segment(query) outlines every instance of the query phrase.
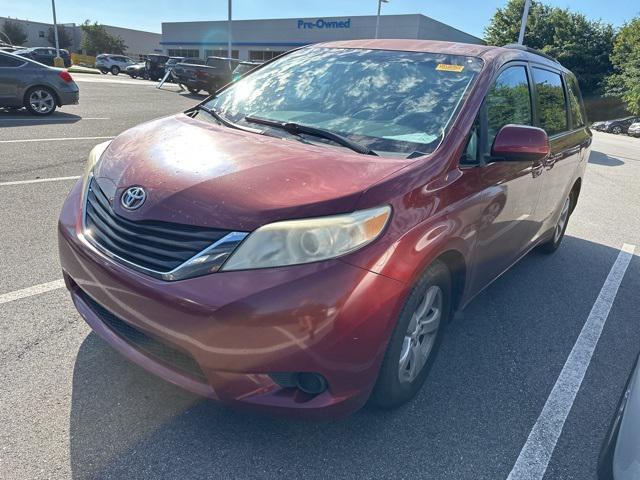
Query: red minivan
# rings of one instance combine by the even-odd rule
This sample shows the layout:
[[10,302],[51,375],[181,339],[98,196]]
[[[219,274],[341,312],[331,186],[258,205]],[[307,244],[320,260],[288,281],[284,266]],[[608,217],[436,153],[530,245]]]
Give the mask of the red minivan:
[[478,293],[534,247],[550,254],[559,247],[580,191],[592,140],[576,78],[555,60],[522,47],[497,47],[417,40],[357,40],[326,43],[297,49],[266,63],[188,111],[140,125],[91,150],[85,173],[67,198],[59,221],[59,249],[64,278],[77,308],[95,332],[126,357],[169,382],[225,404],[307,416],[340,416],[360,408],[368,400],[381,407],[394,407],[412,398],[424,383],[444,325]]

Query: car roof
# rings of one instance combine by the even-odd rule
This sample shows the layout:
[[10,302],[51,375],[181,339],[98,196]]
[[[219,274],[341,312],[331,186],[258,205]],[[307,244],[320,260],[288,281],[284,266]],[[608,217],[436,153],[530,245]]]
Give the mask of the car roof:
[[534,50],[514,45],[510,45],[503,47],[488,45],[429,40],[407,39],[364,39],[360,40],[333,41],[320,43],[313,46],[329,48],[345,48],[402,51],[456,55],[478,57],[488,61],[495,61],[499,60],[508,61],[517,60],[532,61],[550,66],[568,72],[558,61],[542,53]]

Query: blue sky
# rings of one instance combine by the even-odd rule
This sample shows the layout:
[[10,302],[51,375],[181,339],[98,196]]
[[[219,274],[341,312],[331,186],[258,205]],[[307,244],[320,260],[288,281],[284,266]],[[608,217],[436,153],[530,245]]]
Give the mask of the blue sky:
[[[96,20],[101,23],[150,31],[160,32],[162,21],[218,20],[226,18],[226,0],[56,0],[58,21],[80,23],[86,19]],[[233,0],[234,18],[239,19],[344,16],[375,14],[378,0]],[[383,4],[383,14],[421,13],[477,36],[482,36],[483,30],[496,8],[505,4],[507,0],[390,0],[388,4]],[[593,19],[601,19],[619,26],[627,20],[640,14],[640,3],[636,0],[545,0],[546,3],[579,11]],[[0,0],[0,15],[48,22],[51,18],[51,0]]]

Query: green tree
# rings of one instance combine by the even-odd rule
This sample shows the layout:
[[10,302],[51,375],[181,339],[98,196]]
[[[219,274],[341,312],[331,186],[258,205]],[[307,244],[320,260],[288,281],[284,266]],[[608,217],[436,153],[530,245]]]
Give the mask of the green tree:
[[2,31],[4,32],[3,39],[5,35],[12,45],[21,45],[25,43],[28,38],[28,36],[24,28],[20,23],[9,20],[5,20]]
[[[577,76],[584,96],[589,97],[602,95],[605,78],[612,73],[613,68],[609,57],[613,49],[614,29],[610,24],[588,20],[584,15],[565,9],[549,6],[537,1],[533,0],[531,6],[524,39],[524,45],[537,49],[554,57]],[[506,6],[498,9],[485,30],[485,38],[488,43],[500,46],[517,41],[524,4],[524,0],[509,0]]]
[[[63,49],[67,49],[73,45],[73,40],[67,29],[63,26],[58,25],[57,29],[58,33],[58,40],[59,48]],[[54,30],[51,26],[48,31],[47,38],[48,42],[55,47],[55,39]]]
[[616,36],[613,51],[611,58],[614,68],[614,73],[607,79],[606,86],[606,91],[608,95],[618,97],[622,99],[631,113],[638,115],[640,114],[640,17],[636,17],[622,27]]
[[123,40],[120,36],[113,36],[106,31],[105,27],[95,22],[92,25],[88,19],[82,24],[83,36],[81,43],[80,48],[90,55],[97,55],[102,53],[119,54],[124,54],[127,48]]

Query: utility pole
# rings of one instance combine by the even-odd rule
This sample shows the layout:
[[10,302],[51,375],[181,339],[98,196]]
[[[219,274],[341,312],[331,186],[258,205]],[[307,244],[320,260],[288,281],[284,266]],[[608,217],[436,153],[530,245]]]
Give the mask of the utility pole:
[[381,10],[381,5],[384,1],[384,3],[388,3],[388,0],[378,0],[378,5],[376,22],[375,35],[376,40],[378,38],[379,30],[379,25]]
[[60,57],[59,41],[58,38],[57,23],[55,5],[55,0],[52,0],[53,20],[53,25],[55,42],[56,52],[56,57]]
[[519,35],[518,42],[519,45],[523,45],[524,38],[526,27],[529,12],[531,1],[532,0],[526,0],[525,2]]
[[228,58],[232,58],[232,0],[228,0]]

